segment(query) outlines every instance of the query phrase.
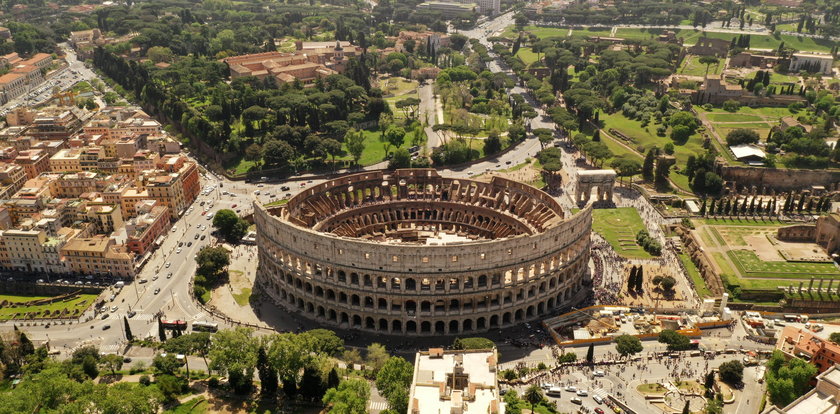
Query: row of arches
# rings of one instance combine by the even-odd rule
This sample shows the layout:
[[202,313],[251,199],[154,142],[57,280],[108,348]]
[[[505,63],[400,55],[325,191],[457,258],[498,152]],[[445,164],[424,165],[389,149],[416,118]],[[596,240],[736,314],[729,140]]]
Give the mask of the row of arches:
[[471,315],[467,317],[420,320],[411,317],[389,318],[382,315],[373,315],[344,310],[318,304],[292,294],[285,294],[278,297],[268,290],[269,295],[278,306],[292,310],[299,310],[312,319],[342,328],[358,329],[391,334],[439,334],[443,335],[475,332],[504,327],[523,322],[548,314],[556,307],[573,305],[574,296],[566,296],[562,294],[542,300],[536,303],[505,311]]
[[392,292],[406,292],[425,291],[439,293],[480,291],[489,289],[526,283],[536,279],[548,279],[582,257],[588,256],[589,240],[585,238],[551,256],[535,262],[518,264],[514,267],[499,270],[492,274],[483,274],[436,278],[390,277],[379,275],[362,274],[348,269],[310,262],[270,244],[261,245],[259,252],[261,261],[271,260],[289,272],[321,279],[336,285],[340,284],[349,287],[359,287],[368,290],[382,290]]
[[293,295],[324,304],[384,314],[403,314],[408,316],[423,315],[450,315],[485,311],[495,309],[505,309],[533,302],[543,298],[556,296],[562,301],[568,300],[582,285],[582,278],[586,265],[586,260],[579,260],[560,275],[514,288],[498,289],[477,294],[435,295],[435,297],[396,295],[382,295],[367,290],[345,289],[288,273],[271,262],[262,262],[259,271],[265,286],[272,294],[282,297]]

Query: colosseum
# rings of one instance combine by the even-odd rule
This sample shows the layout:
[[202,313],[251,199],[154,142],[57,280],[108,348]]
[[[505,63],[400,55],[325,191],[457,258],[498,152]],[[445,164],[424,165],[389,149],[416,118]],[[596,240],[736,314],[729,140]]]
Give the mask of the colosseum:
[[487,182],[443,177],[431,169],[408,169],[391,172],[375,171],[344,176],[307,189],[279,208],[269,209],[254,203],[259,259],[256,288],[268,295],[277,305],[329,326],[398,335],[456,334],[497,329],[537,318],[557,308],[572,306],[585,296],[583,289],[590,249],[591,205],[568,217],[550,195],[527,185],[497,177]]

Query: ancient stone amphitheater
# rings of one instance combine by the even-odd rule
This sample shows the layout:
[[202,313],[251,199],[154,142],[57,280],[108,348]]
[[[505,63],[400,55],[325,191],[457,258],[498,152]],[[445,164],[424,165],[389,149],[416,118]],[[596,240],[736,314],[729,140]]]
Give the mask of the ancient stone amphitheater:
[[283,206],[272,210],[255,203],[259,264],[256,285],[279,306],[300,313],[313,320],[336,327],[402,335],[455,334],[495,329],[531,320],[558,308],[571,306],[580,300],[589,256],[591,220],[590,206],[568,218],[550,195],[521,183],[495,177],[489,182],[441,177],[433,170],[411,169],[390,172],[367,172],[341,177],[305,190]]

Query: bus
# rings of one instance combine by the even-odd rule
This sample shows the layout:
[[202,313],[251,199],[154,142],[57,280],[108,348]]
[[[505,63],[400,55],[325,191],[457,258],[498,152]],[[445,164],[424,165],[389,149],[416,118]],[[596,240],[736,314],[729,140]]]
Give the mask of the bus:
[[218,325],[217,323],[202,321],[196,321],[192,323],[192,331],[209,332],[216,332],[218,329]]
[[163,320],[163,318],[160,322],[163,328],[169,329],[173,329],[184,330],[187,328],[187,322],[180,320]]

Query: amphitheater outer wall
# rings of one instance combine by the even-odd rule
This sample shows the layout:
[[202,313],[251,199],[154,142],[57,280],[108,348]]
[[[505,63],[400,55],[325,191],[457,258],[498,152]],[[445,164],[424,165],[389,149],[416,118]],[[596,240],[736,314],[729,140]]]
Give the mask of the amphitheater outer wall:
[[583,287],[583,279],[588,267],[591,224],[591,205],[541,232],[500,239],[443,245],[425,245],[385,244],[320,232],[299,226],[273,215],[264,206],[254,203],[259,259],[256,287],[267,295],[278,305],[326,325],[399,335],[457,334],[483,331],[512,325],[547,315],[554,309],[575,305],[572,300]]

